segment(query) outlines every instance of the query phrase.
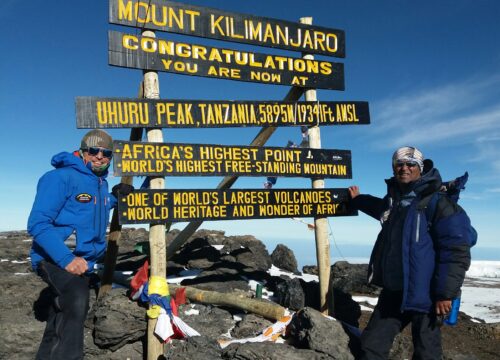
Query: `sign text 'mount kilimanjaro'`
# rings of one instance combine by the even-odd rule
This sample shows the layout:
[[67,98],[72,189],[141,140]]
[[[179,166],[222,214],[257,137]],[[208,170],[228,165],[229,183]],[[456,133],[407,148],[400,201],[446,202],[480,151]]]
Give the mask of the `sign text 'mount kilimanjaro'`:
[[120,197],[118,204],[121,224],[134,223],[153,223],[208,220],[222,220],[297,217],[334,216],[346,216],[357,215],[356,211],[350,210],[348,206],[348,189],[274,189],[270,190],[254,189],[228,189],[226,190],[145,190],[135,191],[125,197]]
[[170,1],[150,0],[146,1],[130,0],[110,0],[109,22],[117,24],[148,29],[152,29],[209,38],[298,51],[314,54],[320,54],[338,57],[345,57],[345,35],[343,30],[334,29],[238,13],[227,12],[216,9],[196,6]]
[[335,178],[348,179],[352,178],[351,155],[350,150],[344,150],[243,146],[214,145],[210,144],[154,143],[114,141],[114,171],[116,176],[149,175],[194,176],[224,176],[228,175],[247,176],[268,176],[326,178]]
[[342,63],[336,63],[319,60],[307,59],[257,53],[249,51],[235,50],[180,42],[169,40],[108,31],[109,43],[108,59],[110,65],[132,68],[168,72],[187,75],[199,76],[251,82],[322,89],[344,90],[344,68]]
[[120,98],[76,97],[77,127],[82,128],[113,128],[136,127],[187,128],[208,128],[258,126],[293,126],[336,125],[358,125],[370,123],[368,103],[359,101],[311,102],[255,101],[219,101],[197,100],[143,99]]

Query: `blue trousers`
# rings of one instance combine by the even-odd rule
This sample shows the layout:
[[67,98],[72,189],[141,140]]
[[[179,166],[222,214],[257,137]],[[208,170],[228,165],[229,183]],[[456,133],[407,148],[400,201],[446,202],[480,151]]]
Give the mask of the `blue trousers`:
[[414,348],[413,357],[414,360],[433,360],[431,359],[441,360],[442,356],[441,335],[440,328],[436,323],[436,318],[435,314],[429,313],[429,314],[412,311],[401,312],[402,293],[383,290],[380,296],[377,304],[366,328],[362,333],[361,338],[362,360],[377,360],[388,359],[389,355],[394,339],[407,325],[411,323],[412,336]]
[[38,273],[49,286],[52,294],[52,303],[43,337],[36,358],[38,360],[70,360],[83,359],[83,350],[84,324],[89,307],[89,299],[90,295],[89,282],[87,278],[83,276],[76,276],[57,266],[42,260],[38,267]]

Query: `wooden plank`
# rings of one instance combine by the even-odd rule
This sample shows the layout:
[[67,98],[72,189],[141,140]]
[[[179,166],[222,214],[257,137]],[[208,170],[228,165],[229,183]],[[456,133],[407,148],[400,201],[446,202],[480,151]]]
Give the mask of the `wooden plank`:
[[174,128],[208,128],[274,126],[279,127],[295,126],[334,125],[365,125],[370,123],[370,119],[368,102],[360,101],[297,102],[273,101],[233,101],[149,99],[119,98],[85,97],[76,97],[77,128],[124,128],[145,127]]
[[159,71],[180,74],[268,84],[339,90],[344,90],[344,67],[342,63],[314,60],[228,49],[214,47],[197,44],[189,44],[175,41],[110,31],[108,32],[109,43],[108,60],[110,65],[131,68]]
[[224,11],[212,8],[191,5],[173,1],[153,0],[144,1],[134,0],[109,0],[109,22],[116,24],[146,29],[150,29],[234,42],[319,54],[337,57],[345,58],[345,32],[342,30],[318,26],[307,25],[289,21],[238,13]]
[[352,178],[351,155],[350,150],[297,148],[237,146],[209,144],[157,143],[114,141],[114,171],[116,176],[133,175],[204,176],[238,175],[251,176],[316,177],[347,179]]
[[224,190],[202,189],[176,189],[174,190],[139,190],[119,199],[118,208],[121,224],[129,224],[179,222],[198,220],[228,220],[253,219],[328,216],[350,216],[358,214],[348,209],[348,189],[342,189],[228,189]]

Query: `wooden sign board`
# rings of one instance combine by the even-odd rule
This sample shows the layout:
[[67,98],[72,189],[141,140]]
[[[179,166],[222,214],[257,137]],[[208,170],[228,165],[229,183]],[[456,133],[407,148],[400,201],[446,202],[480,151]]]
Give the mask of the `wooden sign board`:
[[185,4],[171,1],[155,0],[142,1],[134,0],[109,0],[109,22],[144,29],[150,29],[228,41],[237,42],[316,54],[320,54],[344,58],[345,54],[345,32],[341,30],[303,24],[287,21],[238,13],[227,12],[216,9]]
[[263,147],[249,146],[235,146],[204,144],[158,143],[114,141],[114,171],[116,176],[148,175],[163,176],[224,176],[228,175],[247,176],[271,176],[352,179],[351,154],[350,150],[335,150],[300,148]]
[[350,216],[357,215],[356,211],[350,210],[348,206],[348,189],[274,189],[268,190],[254,189],[229,189],[225,190],[145,190],[135,191],[125,197],[119,197],[118,208],[121,224],[156,223],[192,221],[279,218],[328,216]]
[[218,101],[196,100],[173,100],[118,98],[76,97],[77,128],[132,128],[136,127],[181,128],[205,128],[271,126],[279,127],[292,126],[338,125],[355,125],[370,124],[368,102],[356,101],[314,102],[254,101]]
[[168,72],[180,74],[270,84],[323,89],[344,90],[344,68],[342,63],[336,63],[318,60],[288,57],[279,55],[271,55],[246,51],[227,49],[135,35],[109,31],[108,35],[109,41],[108,61],[110,65],[132,68]]

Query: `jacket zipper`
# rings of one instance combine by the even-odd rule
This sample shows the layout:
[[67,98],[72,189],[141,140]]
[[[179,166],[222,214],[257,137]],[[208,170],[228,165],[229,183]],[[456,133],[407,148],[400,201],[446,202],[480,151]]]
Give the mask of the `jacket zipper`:
[[416,243],[419,243],[419,239],[420,231],[419,232],[420,226],[420,212],[418,212],[417,215],[417,220],[416,237]]
[[[98,224],[97,228],[98,234],[99,236],[101,232],[101,188],[102,180],[99,176],[98,184],[97,201],[97,210],[96,210],[98,218]],[[97,256],[97,250],[96,252],[95,242],[92,242],[93,247],[94,251],[94,257]]]

